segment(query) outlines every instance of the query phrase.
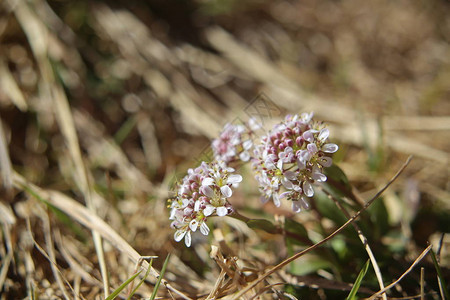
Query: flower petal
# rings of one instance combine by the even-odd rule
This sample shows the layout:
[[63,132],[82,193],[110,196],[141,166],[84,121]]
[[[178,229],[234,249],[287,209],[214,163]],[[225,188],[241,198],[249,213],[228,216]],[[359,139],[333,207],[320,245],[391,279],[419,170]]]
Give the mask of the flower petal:
[[209,177],[205,178],[202,181],[202,186],[208,186],[213,184],[214,183],[214,179]]
[[293,189],[293,185],[294,186],[292,182],[285,178],[282,178],[281,181],[282,185],[287,189]]
[[250,160],[250,154],[246,151],[242,151],[244,152],[241,152],[239,156],[240,160],[243,160],[241,161],[246,162]]
[[190,231],[188,231],[185,237],[185,245],[188,247],[192,246],[191,245],[191,235]]
[[274,205],[277,207],[280,207],[281,204],[278,193],[274,193],[272,198],[273,198]]
[[329,129],[325,128],[321,130],[318,136],[318,140],[323,143],[323,142],[327,141],[326,140],[329,136]]
[[326,167],[330,167],[332,164],[332,158],[325,156],[318,158],[318,163],[323,166]]
[[338,150],[338,146],[336,144],[330,143],[328,144],[323,145],[322,150],[323,151],[327,153],[334,153]]
[[191,231],[195,232],[197,229],[198,225],[198,221],[195,219],[193,219],[189,224],[189,229],[190,227]]
[[248,140],[244,141],[242,145],[243,149],[248,150],[253,146],[253,144],[251,140]]
[[308,199],[302,196],[299,201],[298,201],[301,206],[305,209],[309,209],[310,207],[310,203],[309,205]]
[[174,240],[177,242],[181,241],[184,237],[186,233],[186,230],[180,229],[176,231],[174,235]]
[[284,174],[285,178],[289,179],[290,180],[296,180],[297,178],[297,176],[295,172],[291,171],[285,171]]
[[227,184],[229,183],[233,184],[234,183],[240,183],[242,180],[242,176],[237,174],[232,174],[234,175],[229,175],[227,180]]
[[216,208],[213,206],[209,204],[208,204],[203,211],[203,213],[205,216],[209,216],[213,214]]
[[210,230],[208,226],[205,222],[202,222],[200,226],[200,232],[204,235],[208,235]]
[[301,212],[302,208],[299,202],[300,201],[292,201],[292,208],[293,212],[297,213]]
[[220,188],[222,194],[227,198],[231,197],[232,193],[232,192],[231,188],[227,185],[225,185]]
[[214,193],[214,192],[210,186],[203,186],[201,190],[202,193],[206,196],[210,198],[213,198],[215,196]]
[[222,206],[221,207],[217,207],[216,210],[217,215],[220,216],[226,216],[228,213],[228,211],[226,207]]
[[304,194],[308,197],[312,197],[314,195],[314,191],[312,185],[308,181],[304,181],[303,186],[303,190]]

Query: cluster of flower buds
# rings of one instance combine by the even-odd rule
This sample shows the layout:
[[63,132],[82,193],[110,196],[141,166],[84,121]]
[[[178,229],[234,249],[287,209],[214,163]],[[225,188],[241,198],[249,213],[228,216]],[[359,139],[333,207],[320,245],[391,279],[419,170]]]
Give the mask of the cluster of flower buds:
[[176,197],[171,200],[171,210],[170,219],[172,220],[171,227],[177,230],[174,235],[175,242],[181,241],[184,237],[187,248],[191,245],[191,232],[196,232],[198,228],[202,234],[208,235],[209,231],[206,221],[209,216],[225,216],[232,213],[233,209],[227,200],[232,194],[232,188],[237,188],[242,179],[241,175],[233,174],[234,169],[227,167],[225,163],[221,162],[214,162],[210,163],[202,162],[200,166],[194,169],[189,169],[187,174],[179,185]]
[[211,145],[214,155],[214,159],[217,161],[222,161],[228,164],[232,162],[240,160],[246,162],[250,160],[251,156],[251,150],[253,146],[252,140],[256,130],[260,129],[261,125],[257,123],[254,119],[250,119],[248,122],[242,125],[240,124],[236,125],[227,123],[218,138],[213,140]]
[[262,137],[260,144],[254,145],[252,141],[255,135],[255,131],[261,128],[253,119],[242,125],[227,124],[218,138],[212,141],[212,147],[214,154],[214,159],[211,163],[202,162],[200,166],[194,169],[189,169],[188,173],[178,185],[176,196],[170,200],[172,227],[176,229],[174,237],[177,242],[184,238],[186,246],[191,246],[191,232],[196,232],[198,228],[202,234],[208,235],[209,229],[206,223],[207,218],[211,216],[225,216],[233,213],[233,209],[228,200],[232,195],[232,188],[237,188],[242,179],[242,175],[232,174],[235,170],[227,165],[240,160],[244,162],[251,161],[259,186],[263,202],[268,202],[271,198],[276,206],[280,206],[283,198],[292,201],[292,208],[295,213],[309,208],[309,200],[314,194],[313,184],[326,181],[327,177],[323,173],[323,169],[332,165],[331,154],[338,150],[338,145],[328,142],[329,130],[321,123],[312,120],[313,113],[305,113],[300,115],[288,115],[283,122],[276,125],[267,135]]
[[314,195],[313,183],[324,182],[327,178],[323,173],[323,168],[331,166],[332,162],[330,155],[338,150],[338,146],[328,142],[329,130],[320,123],[312,120],[313,113],[305,113],[301,115],[288,115],[283,122],[276,125],[267,135],[262,137],[261,144],[255,147],[252,162],[261,193],[263,202],[272,199],[276,206],[280,206],[280,199],[285,198],[292,201],[292,208],[294,212],[299,212],[310,207],[308,199]]

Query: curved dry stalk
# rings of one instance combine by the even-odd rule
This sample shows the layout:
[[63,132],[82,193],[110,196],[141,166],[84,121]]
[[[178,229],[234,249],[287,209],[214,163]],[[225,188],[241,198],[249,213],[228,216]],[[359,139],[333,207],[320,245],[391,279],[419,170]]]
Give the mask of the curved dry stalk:
[[238,299],[258,284],[269,276],[274,273],[278,270],[307,253],[315,249],[324,244],[338,234],[349,225],[355,221],[360,215],[363,212],[377,199],[378,199],[383,192],[395,181],[408,165],[413,157],[411,155],[407,160],[392,178],[382,189],[365,204],[363,208],[354,215],[345,223],[340,227],[332,233],[319,242],[311,246],[304,250],[297,253],[278,264],[259,277],[238,293],[230,298],[233,299]]
[[372,300],[377,298],[380,295],[396,285],[399,282],[410,272],[411,272],[414,267],[426,256],[431,249],[433,245],[429,245],[420,255],[413,263],[398,279],[387,286],[383,289],[372,295],[368,300]]
[[[378,281],[381,291],[385,288],[381,272],[375,257],[373,253],[366,237],[365,237],[357,223],[355,222],[356,223],[352,223],[352,225],[356,231],[368,255],[372,265]],[[327,194],[328,198],[335,202],[336,206],[342,211],[347,218],[351,217],[349,213],[346,209],[346,208],[341,205],[340,202],[327,191],[324,189],[321,190],[326,194]],[[387,300],[387,297],[385,293],[383,293],[382,296],[384,300]]]

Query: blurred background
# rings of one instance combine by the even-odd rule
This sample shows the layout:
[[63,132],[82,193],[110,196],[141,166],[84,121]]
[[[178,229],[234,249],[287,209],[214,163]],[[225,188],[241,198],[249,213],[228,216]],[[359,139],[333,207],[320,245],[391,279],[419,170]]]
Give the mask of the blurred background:
[[[46,244],[45,230],[63,234],[55,241],[57,264],[70,282],[77,282],[85,298],[92,299],[101,295],[99,263],[87,229],[45,211],[45,206],[13,183],[13,171],[45,190],[56,190],[85,205],[87,189],[93,194],[92,208],[142,255],[164,255],[173,251],[171,277],[174,282],[189,282],[184,291],[193,297],[211,290],[221,269],[209,258],[207,242],[201,239],[193,251],[173,242],[165,201],[175,181],[207,151],[210,140],[218,134],[225,123],[257,117],[268,126],[288,113],[314,112],[317,119],[330,123],[331,140],[341,146],[334,159],[344,171],[361,199],[367,199],[386,183],[411,154],[414,161],[382,199],[383,212],[373,224],[384,224],[373,237],[380,250],[387,283],[397,278],[429,242],[441,245],[440,258],[448,273],[450,239],[441,236],[450,229],[450,186],[449,182],[450,114],[450,3],[444,0],[302,1],[169,0],[165,1],[87,1],[3,0],[0,4],[0,113],[2,129],[1,165],[4,187],[1,191],[2,244],[0,252],[4,274],[0,279],[4,299],[25,298],[32,290],[41,295],[62,296],[51,274],[51,265],[28,238],[27,219],[38,243]],[[223,229],[237,255],[255,268],[280,262],[292,249],[277,249],[278,237],[259,235],[231,221]],[[251,214],[258,210],[297,220],[314,236],[314,224],[319,219],[325,229],[336,228],[338,224],[314,214],[294,216],[284,207],[278,209],[269,204],[261,208],[254,183],[249,180],[235,197],[233,205]],[[303,272],[304,264],[290,269],[295,276],[313,275],[337,282],[353,282],[366,258],[360,248],[362,258],[352,265],[349,253],[340,254],[336,245],[333,249],[342,259],[339,271],[322,262]],[[119,285],[134,268],[113,245],[106,243],[104,252],[113,287]],[[295,293],[315,299],[324,299],[315,287],[300,289],[293,282]],[[412,284],[396,294],[415,293],[417,285]],[[74,265],[91,274],[95,280],[87,280]],[[396,259],[399,264],[392,267],[385,256]],[[267,250],[257,246],[267,242],[274,242]],[[437,292],[436,283],[430,283],[429,290]],[[341,274],[349,264],[350,274]],[[158,269],[163,264],[161,260],[154,263]],[[434,270],[429,259],[431,279]],[[289,282],[286,276],[278,281]],[[327,291],[327,284],[318,287]]]

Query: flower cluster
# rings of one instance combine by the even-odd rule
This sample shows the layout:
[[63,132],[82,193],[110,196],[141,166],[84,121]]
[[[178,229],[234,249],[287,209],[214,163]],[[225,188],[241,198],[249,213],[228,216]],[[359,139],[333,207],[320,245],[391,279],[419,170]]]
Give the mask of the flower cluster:
[[313,113],[306,113],[299,115],[288,115],[284,121],[276,125],[267,135],[262,137],[260,143],[256,145],[252,141],[255,135],[255,131],[261,128],[253,119],[242,125],[226,124],[218,139],[213,140],[212,147],[214,154],[214,160],[209,163],[203,162],[196,169],[189,169],[187,174],[178,185],[176,195],[170,202],[172,226],[176,231],[174,235],[175,241],[180,241],[184,238],[186,246],[191,246],[191,233],[198,231],[207,236],[210,230],[206,223],[208,217],[213,216],[221,217],[232,214],[234,210],[228,200],[233,194],[232,188],[237,188],[242,179],[241,175],[233,174],[235,170],[227,165],[240,160],[245,162],[251,161],[264,203],[272,199],[276,206],[280,206],[283,198],[292,201],[292,210],[296,212],[309,208],[309,200],[314,194],[313,184],[326,181],[327,177],[323,173],[323,169],[332,165],[331,154],[338,150],[338,146],[332,143],[328,143],[329,131],[323,124],[312,120]]
[[331,166],[332,160],[329,154],[336,152],[338,148],[337,144],[328,143],[329,130],[320,123],[312,120],[313,113],[299,115],[287,116],[284,121],[277,125],[267,135],[262,137],[261,144],[255,147],[252,163],[264,203],[271,198],[276,206],[280,206],[280,199],[285,198],[292,201],[292,208],[294,212],[299,212],[310,207],[308,199],[314,195],[313,183],[324,182],[327,178],[323,173],[323,168]]
[[235,169],[227,167],[224,163],[213,162],[209,164],[202,162],[200,166],[194,169],[189,169],[187,174],[178,186],[177,194],[175,198],[171,200],[171,211],[170,218],[172,221],[171,227],[176,229],[174,236],[175,241],[181,241],[184,237],[187,248],[191,245],[191,232],[196,232],[198,228],[202,234],[208,235],[209,231],[206,221],[209,216],[225,216],[232,213],[233,209],[227,200],[232,194],[232,188],[236,188],[242,180],[241,176],[233,173]]
[[222,161],[228,164],[229,163],[239,160],[246,162],[251,159],[250,151],[253,146],[252,139],[255,131],[262,127],[254,119],[250,119],[248,122],[242,125],[236,125],[227,123],[218,138],[213,140],[211,145],[214,153],[214,159],[217,161]]

